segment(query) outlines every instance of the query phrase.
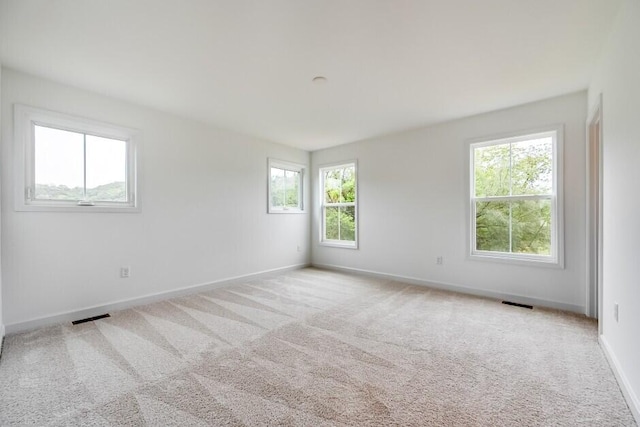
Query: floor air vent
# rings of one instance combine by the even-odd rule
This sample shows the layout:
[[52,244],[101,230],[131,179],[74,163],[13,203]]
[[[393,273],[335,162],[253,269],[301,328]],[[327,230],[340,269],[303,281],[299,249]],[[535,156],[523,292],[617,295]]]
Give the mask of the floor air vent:
[[110,314],[106,313],[108,314],[104,314],[79,320],[73,321],[72,322],[73,325],[76,325],[101,319],[105,318],[110,317]]
[[533,309],[533,306],[524,304],[517,303],[509,301],[502,301],[503,304],[520,307],[522,308]]

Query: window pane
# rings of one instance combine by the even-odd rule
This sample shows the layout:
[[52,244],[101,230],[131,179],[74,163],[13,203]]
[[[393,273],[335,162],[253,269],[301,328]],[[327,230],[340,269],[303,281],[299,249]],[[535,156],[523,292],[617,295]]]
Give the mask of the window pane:
[[342,177],[343,169],[334,169],[324,172],[324,197],[326,203],[338,203],[342,201]]
[[283,209],[286,208],[300,208],[300,183],[301,173],[298,171],[294,171],[275,167],[271,167],[270,172],[271,187],[270,202],[271,207]]
[[94,201],[127,202],[127,193],[126,176],[127,172],[126,149],[126,141],[87,135],[86,138],[86,184],[87,200]]
[[489,251],[510,252],[509,237],[509,202],[497,202],[491,201],[489,202],[476,202],[476,250]]
[[285,178],[286,186],[285,197],[286,207],[294,208],[298,208],[300,206],[299,201],[299,189],[300,173],[296,171],[285,170]]
[[83,134],[41,126],[34,125],[35,187],[35,198],[42,200],[83,200],[84,174],[84,145]]
[[512,203],[512,236],[513,242],[512,247],[514,253],[549,255],[551,254],[551,200],[530,200],[526,201],[518,201]]
[[339,219],[340,219],[340,240],[345,241],[355,241],[355,206],[348,206],[346,207],[341,207]]
[[509,144],[502,144],[483,147],[474,148],[475,191],[476,197],[499,196],[505,196],[510,194],[510,149]]
[[553,186],[552,162],[553,156],[552,141],[551,137],[513,143],[511,148],[512,156],[512,195],[551,194]]
[[284,206],[284,199],[285,185],[284,170],[279,168],[272,167],[270,171],[271,187],[271,198],[270,202],[272,207],[280,207]]
[[339,227],[339,215],[340,207],[325,207],[325,239],[330,240],[339,240],[340,234]]
[[342,179],[341,186],[342,186],[341,191],[341,202],[355,202],[355,167],[347,167],[343,169]]
[[341,207],[325,207],[325,239],[330,240],[355,241],[355,207],[353,206]]

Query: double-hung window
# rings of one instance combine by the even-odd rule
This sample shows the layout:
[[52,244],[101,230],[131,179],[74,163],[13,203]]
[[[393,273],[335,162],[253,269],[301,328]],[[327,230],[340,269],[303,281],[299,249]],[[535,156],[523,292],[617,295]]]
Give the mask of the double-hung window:
[[470,143],[470,195],[471,257],[544,263],[562,265],[562,146],[562,127],[510,137]]
[[303,202],[304,166],[298,164],[271,159],[269,159],[268,164],[269,175],[268,178],[268,198],[269,202],[268,209],[268,213],[304,213]]
[[353,248],[357,248],[357,239],[358,235],[357,222],[357,171],[355,162],[320,168],[321,208],[322,212],[321,243],[326,245]]
[[122,212],[138,210],[136,166],[136,131],[95,121],[20,105],[15,106],[16,162],[18,172],[16,178],[16,210],[37,210],[85,212]]

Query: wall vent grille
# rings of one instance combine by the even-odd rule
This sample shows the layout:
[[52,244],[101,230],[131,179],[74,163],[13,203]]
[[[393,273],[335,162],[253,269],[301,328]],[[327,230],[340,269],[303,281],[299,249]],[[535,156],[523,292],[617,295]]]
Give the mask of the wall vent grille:
[[509,301],[502,301],[502,304],[504,304],[518,307],[530,309],[533,309],[533,306],[530,305],[517,303]]
[[109,317],[111,317],[110,314],[106,313],[108,314],[104,314],[96,316],[78,320],[72,322],[73,325],[76,325],[101,319]]

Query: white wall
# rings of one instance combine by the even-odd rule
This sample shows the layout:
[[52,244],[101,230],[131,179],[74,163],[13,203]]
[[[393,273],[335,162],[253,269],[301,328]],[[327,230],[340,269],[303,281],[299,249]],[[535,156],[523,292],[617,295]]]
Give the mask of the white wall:
[[[310,163],[308,152],[218,129],[203,124],[40,79],[5,68],[2,74],[2,244],[4,319],[8,331],[20,329],[20,324],[35,319],[185,287],[309,262],[309,214],[267,214],[267,158],[271,157],[306,164]],[[139,129],[142,133],[142,213],[66,213],[18,212],[14,211],[12,165],[13,103],[20,103]],[[120,266],[131,266],[131,279],[119,279]]]
[[[0,354],[2,350],[2,341],[4,337],[5,333],[5,329],[3,317],[2,288],[2,270],[1,249],[2,235],[0,226]],[[2,202],[1,199],[2,191],[1,187],[2,179],[0,175],[0,223],[2,218],[1,213]],[[0,63],[0,82],[2,78],[2,67]],[[2,121],[0,118],[0,136],[2,133]],[[0,117],[1,119],[2,107],[0,102]],[[0,84],[0,100],[2,93],[2,88]]]
[[[640,251],[638,244],[640,240],[640,201],[639,195],[640,168],[640,0],[626,0],[620,12],[610,38],[603,53],[589,89],[589,105],[593,107],[601,93],[603,97],[603,294],[602,339],[605,349],[611,358],[636,418],[640,421]],[[619,322],[613,319],[613,303],[619,303]]]
[[[358,160],[359,232],[359,250],[332,248],[319,245],[319,215],[316,208],[312,220],[312,262],[317,265],[330,265],[370,271],[438,283],[447,287],[487,295],[513,297],[518,300],[584,312],[586,295],[585,282],[585,145],[586,91],[544,101],[463,119],[434,126],[323,150],[312,153],[312,178],[316,186],[318,165],[351,159]],[[565,125],[564,177],[565,197],[565,268],[534,267],[467,260],[467,217],[465,205],[468,196],[465,184],[465,158],[468,154],[466,142],[471,139],[515,131],[523,131],[560,123]],[[444,265],[438,266],[435,262],[438,255],[444,256]]]

